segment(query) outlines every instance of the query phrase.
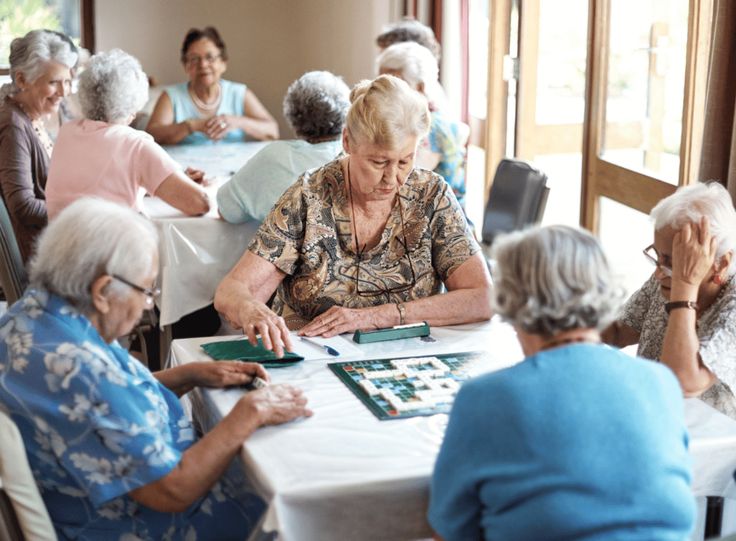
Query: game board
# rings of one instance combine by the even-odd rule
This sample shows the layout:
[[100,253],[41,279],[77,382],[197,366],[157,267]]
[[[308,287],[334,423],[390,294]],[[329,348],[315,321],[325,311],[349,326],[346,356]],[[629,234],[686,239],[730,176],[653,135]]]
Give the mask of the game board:
[[431,415],[449,412],[453,401],[462,381],[482,372],[483,365],[487,368],[487,354],[479,352],[373,360],[360,360],[351,362],[329,363],[329,368],[368,408],[380,420],[397,419]]

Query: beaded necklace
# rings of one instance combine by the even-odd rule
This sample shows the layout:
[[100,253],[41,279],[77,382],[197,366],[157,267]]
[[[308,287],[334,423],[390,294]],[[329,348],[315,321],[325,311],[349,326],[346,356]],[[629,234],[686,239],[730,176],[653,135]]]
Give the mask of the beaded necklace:
[[51,156],[53,149],[53,142],[44,125],[40,116],[34,120],[23,104],[19,101],[12,99],[13,103],[26,115],[31,122],[31,125],[39,141],[49,157]]
[[218,82],[217,87],[217,96],[212,102],[208,103],[203,101],[199,98],[194,90],[190,85],[189,92],[193,102],[198,109],[205,111],[212,111],[217,110],[221,102],[222,96],[221,86]]

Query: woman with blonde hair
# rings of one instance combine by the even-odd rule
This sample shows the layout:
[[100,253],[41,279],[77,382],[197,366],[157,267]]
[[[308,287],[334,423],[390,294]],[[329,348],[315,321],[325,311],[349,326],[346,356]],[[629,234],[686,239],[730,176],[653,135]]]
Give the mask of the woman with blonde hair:
[[[489,319],[490,280],[485,263],[458,204],[446,182],[433,172],[413,168],[418,141],[428,132],[430,118],[426,100],[399,78],[386,75],[360,83],[353,89],[342,140],[346,155],[303,175],[284,193],[260,228],[247,252],[219,286],[215,298],[215,307],[235,326],[243,329],[253,344],[260,333],[266,346],[281,355],[285,347],[290,349],[289,328],[299,328],[304,335],[330,336],[359,329],[372,329],[427,320],[432,325],[449,325]],[[276,296],[270,309],[266,304],[275,291]]]

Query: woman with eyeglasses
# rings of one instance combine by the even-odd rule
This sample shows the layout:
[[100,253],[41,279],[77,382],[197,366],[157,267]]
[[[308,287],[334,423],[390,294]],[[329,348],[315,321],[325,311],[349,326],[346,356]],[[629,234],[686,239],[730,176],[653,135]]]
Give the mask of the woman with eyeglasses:
[[678,378],[685,396],[697,397],[729,416],[736,418],[736,288],[734,281],[736,238],[736,214],[729,192],[717,182],[682,187],[654,207],[650,215],[654,222],[654,243],[643,252],[655,266],[655,272],[627,302],[620,318],[604,335],[608,342],[621,347],[638,343],[638,354],[643,357],[658,360],[670,367]]
[[9,214],[17,241],[24,261],[30,258],[35,240],[48,222],[45,192],[50,158],[53,148],[53,142],[44,125],[43,118],[58,111],[61,103],[71,88],[72,72],[78,60],[78,51],[68,37],[56,32],[45,30],[34,30],[11,41],[9,60],[11,82],[0,87],[0,194]]
[[278,125],[273,117],[261,103],[254,93],[246,85],[229,81],[221,78],[227,68],[228,53],[224,42],[215,27],[207,27],[203,29],[191,28],[185,37],[181,50],[181,62],[190,81],[167,87],[158,100],[146,129],[161,144],[205,144],[217,141],[270,140],[279,138]]
[[117,339],[130,333],[145,310],[152,308],[158,267],[157,235],[153,224],[132,210],[104,200],[84,198],[69,206],[44,230],[32,263],[29,289],[0,319],[0,408],[9,414],[22,434],[29,462],[59,539],[112,540],[204,539],[245,540],[265,507],[260,499],[223,475],[250,435],[260,426],[278,424],[310,414],[301,392],[287,385],[272,385],[244,394],[225,418],[204,436],[198,437],[178,398],[198,386],[223,387],[246,385],[256,377],[269,380],[266,372],[259,364],[236,362],[196,362],[152,373],[119,345]]
[[[374,329],[426,320],[432,325],[450,325],[490,319],[490,281],[487,268],[451,188],[438,174],[413,167],[418,143],[428,132],[430,119],[426,99],[397,77],[384,75],[354,86],[342,138],[345,154],[322,167],[306,172],[283,194],[261,226],[247,252],[220,284],[215,296],[215,307],[235,326],[243,329],[253,344],[260,333],[265,346],[280,355],[291,346],[287,329],[298,329],[306,336],[330,336],[359,329]],[[276,292],[271,308],[265,305]]]

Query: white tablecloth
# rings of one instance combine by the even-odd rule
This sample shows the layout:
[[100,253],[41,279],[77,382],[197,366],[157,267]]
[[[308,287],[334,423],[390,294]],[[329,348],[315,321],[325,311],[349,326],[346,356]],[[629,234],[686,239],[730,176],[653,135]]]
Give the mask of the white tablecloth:
[[[447,420],[446,415],[379,422],[366,408],[327,368],[325,359],[271,371],[274,382],[288,382],[304,389],[315,417],[280,426],[259,429],[243,446],[242,456],[253,485],[269,504],[264,528],[278,531],[284,540],[410,539],[431,535],[426,519],[429,480]],[[686,408],[694,467],[693,492],[697,495],[736,495],[731,475],[736,465],[736,423],[697,400],[688,400]],[[422,345],[414,339],[409,348],[400,341],[361,345],[367,358],[486,349],[491,352],[490,371],[518,362],[523,356],[511,328],[495,320],[489,324],[432,329],[432,335],[439,340],[436,344]],[[191,393],[195,415],[207,429],[230,411],[243,392],[236,390],[205,390]],[[173,365],[208,359],[198,346],[211,338],[173,341],[171,360]]]
[[156,197],[145,197],[143,204],[144,213],[150,217],[156,226],[160,237],[159,248],[160,265],[159,280],[162,292],[157,304],[160,310],[160,324],[164,326],[174,323],[184,316],[212,303],[217,285],[243,254],[260,223],[254,221],[236,225],[230,224],[219,218],[215,196],[218,188],[253,155],[268,143],[256,142],[252,143],[219,143],[209,146],[184,145],[165,148],[183,166],[191,166],[203,170],[214,179],[207,189],[213,207],[205,217],[188,217]]

